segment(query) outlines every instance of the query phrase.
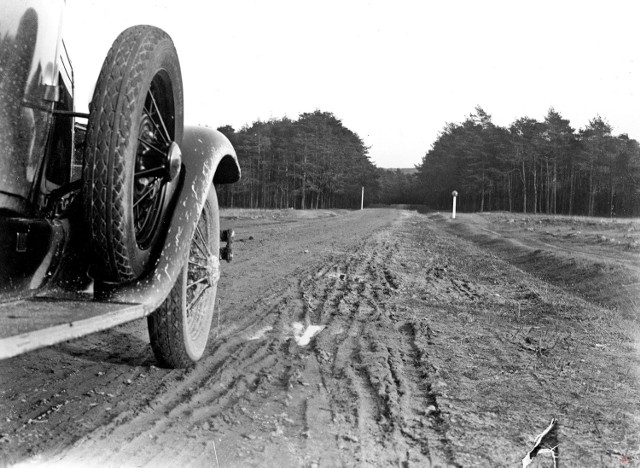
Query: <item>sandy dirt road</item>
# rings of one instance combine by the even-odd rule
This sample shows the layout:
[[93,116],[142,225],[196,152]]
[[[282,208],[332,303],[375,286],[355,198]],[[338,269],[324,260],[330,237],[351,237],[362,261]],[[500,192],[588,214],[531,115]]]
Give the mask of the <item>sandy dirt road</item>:
[[[561,466],[640,466],[639,336],[633,301],[609,303],[595,300],[586,292],[536,271],[540,247],[527,263],[528,253],[477,237],[486,225],[471,217],[452,223],[443,216],[396,210],[303,212],[227,212],[222,226],[236,228],[235,260],[224,268],[218,294],[219,303],[206,356],[193,370],[158,369],[148,344],[145,320],[0,362],[0,465],[37,466],[131,466],[282,467],[387,466],[415,467],[458,466],[517,466],[552,417],[559,419]],[[609,259],[631,286],[639,282],[631,254]],[[295,339],[309,325],[325,326],[307,345],[297,344]],[[552,466],[550,458],[537,457],[535,466]],[[605,270],[600,284],[610,288]]]

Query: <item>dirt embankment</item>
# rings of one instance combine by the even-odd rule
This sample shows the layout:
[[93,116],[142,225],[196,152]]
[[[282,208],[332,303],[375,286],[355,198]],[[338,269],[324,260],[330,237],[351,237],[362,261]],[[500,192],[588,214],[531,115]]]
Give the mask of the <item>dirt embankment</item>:
[[455,222],[440,214],[431,215],[431,219],[437,221],[451,233],[464,238],[498,255],[509,263],[567,291],[575,293],[589,301],[618,311],[625,318],[638,321],[640,309],[640,219],[620,219],[518,214],[499,212],[478,214],[461,214]]
[[[553,415],[560,420],[560,451],[563,466],[638,466],[640,423],[637,322],[630,305],[605,303],[516,263],[522,249],[511,253],[493,238],[493,251],[479,239],[459,236],[487,226],[473,217],[455,226],[442,217],[395,210],[366,210],[362,212],[224,212],[223,224],[237,228],[236,259],[225,270],[219,289],[219,304],[206,357],[193,369],[181,372],[155,368],[143,321],[1,362],[0,443],[4,462],[61,466],[321,466],[518,466]],[[304,346],[295,341],[311,324],[325,327]],[[633,267],[633,256],[620,255],[619,268]],[[525,246],[535,241],[524,234],[515,239]],[[536,466],[551,466],[549,457]]]

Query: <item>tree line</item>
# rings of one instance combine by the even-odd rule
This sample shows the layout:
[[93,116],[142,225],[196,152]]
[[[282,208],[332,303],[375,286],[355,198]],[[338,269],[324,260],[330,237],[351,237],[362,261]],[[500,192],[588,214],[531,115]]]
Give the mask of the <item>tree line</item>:
[[347,128],[331,113],[317,110],[310,113],[302,113],[297,120],[286,118],[258,121],[237,131],[229,125],[217,128],[229,138],[237,153],[242,167],[242,178],[238,183],[221,187],[218,192],[221,204],[227,207],[268,208],[354,208],[360,206],[361,186],[372,193],[377,190],[377,170],[369,158],[368,149],[358,135]]
[[493,124],[490,115],[478,106],[463,123],[446,125],[418,167],[414,188],[423,202],[436,209],[447,209],[451,204],[451,191],[459,191],[458,205],[461,210],[472,211],[502,210],[538,213],[602,216],[640,216],[640,145],[625,134],[613,136],[611,124],[597,115],[585,127],[577,131],[552,107],[542,122],[526,117],[519,118],[507,128]]
[[450,209],[452,190],[459,191],[458,208],[464,211],[504,210],[531,213],[569,214],[599,216],[640,216],[640,144],[625,134],[614,136],[610,124],[598,115],[577,131],[552,107],[542,121],[526,117],[519,118],[508,127],[495,126],[489,114],[478,106],[462,123],[447,123],[419,165],[411,170],[392,170],[377,168],[369,159],[369,149],[358,135],[344,126],[332,113],[318,110],[302,114],[295,120],[284,118],[253,122],[237,131],[228,125],[218,129],[230,139],[238,154],[243,169],[240,183],[219,187],[219,198],[222,206],[254,208],[359,208],[361,188],[365,187],[365,206],[372,204],[423,204],[435,209]]

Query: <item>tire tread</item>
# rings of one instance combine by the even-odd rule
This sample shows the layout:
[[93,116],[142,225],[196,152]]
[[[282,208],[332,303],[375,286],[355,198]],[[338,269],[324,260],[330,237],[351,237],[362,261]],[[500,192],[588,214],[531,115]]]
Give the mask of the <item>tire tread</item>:
[[108,53],[100,73],[90,108],[90,115],[83,177],[85,182],[84,196],[84,210],[89,222],[91,240],[95,255],[103,269],[101,278],[109,281],[126,282],[134,279],[140,274],[132,260],[135,254],[127,244],[128,230],[126,191],[126,169],[127,143],[131,137],[132,120],[138,97],[143,90],[146,68],[151,55],[161,42],[171,39],[163,30],[149,26],[134,26],[122,32]]

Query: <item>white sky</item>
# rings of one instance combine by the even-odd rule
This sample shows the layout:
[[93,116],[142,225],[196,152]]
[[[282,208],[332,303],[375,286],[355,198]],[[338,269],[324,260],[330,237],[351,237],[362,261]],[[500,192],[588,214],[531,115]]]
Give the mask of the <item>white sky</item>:
[[181,63],[185,92],[185,121],[217,127],[228,123],[237,129],[256,120],[297,116],[318,109],[331,112],[370,146],[371,160],[380,167],[411,167],[419,163],[447,122],[461,122],[479,105],[492,116],[495,124],[506,126],[523,115],[542,120],[551,105],[576,128],[582,128],[597,114],[608,120],[616,134],[625,133],[640,141],[640,2],[629,1],[491,0],[462,1],[266,0],[67,0],[64,34],[76,75],[77,110],[85,109],[109,45],[124,28],[136,24],[153,24],[166,30],[174,39]]

